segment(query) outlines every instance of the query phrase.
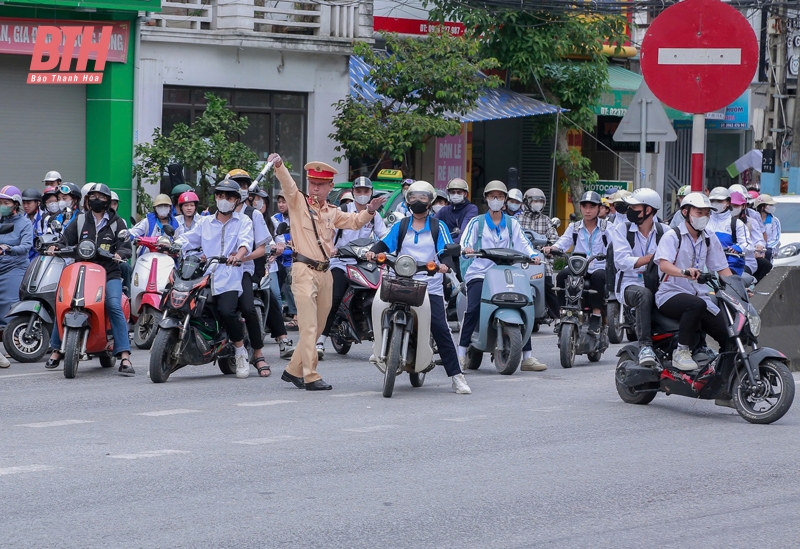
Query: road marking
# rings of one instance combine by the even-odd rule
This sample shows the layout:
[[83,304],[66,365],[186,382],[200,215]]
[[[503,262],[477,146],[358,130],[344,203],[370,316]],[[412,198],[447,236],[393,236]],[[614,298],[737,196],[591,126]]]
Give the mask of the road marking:
[[71,425],[89,423],[93,423],[93,421],[81,420],[59,420],[57,421],[25,424],[17,425],[25,427],[36,428],[57,427]]
[[741,58],[742,50],[739,48],[660,48],[658,51],[658,65],[741,65]]
[[334,394],[330,397],[343,398],[362,396],[372,396],[380,393],[377,391],[363,391],[361,392],[350,393],[340,394]]
[[171,450],[167,449],[163,450],[149,451],[132,454],[125,454],[111,455],[107,457],[118,459],[125,459],[129,460],[142,459],[172,455],[187,454],[191,452],[179,450]]
[[135,414],[137,415],[154,417],[175,415],[193,413],[197,413],[201,412],[200,410],[186,409],[174,409],[170,410],[166,410],[150,412]]
[[0,375],[0,379],[14,378],[34,376],[48,375],[52,375],[54,373],[58,373],[63,371],[63,369],[59,370],[53,370],[45,372],[41,372],[18,374]]
[[510,383],[528,381],[536,378],[532,377],[505,377],[501,379],[496,379],[493,381],[498,382],[503,382]]
[[478,420],[487,418],[489,416],[483,415],[476,416],[472,416],[455,418],[442,418],[441,421],[458,422],[469,422],[474,420]]
[[347,432],[362,433],[368,433],[386,430],[398,427],[397,425],[375,425],[377,426],[372,426],[356,428],[343,429],[341,430]]
[[535,412],[549,413],[553,412],[562,411],[566,409],[565,407],[549,407],[545,408],[534,408],[528,409],[528,411]]
[[242,407],[254,407],[269,406],[283,404],[293,403],[298,402],[293,400],[270,400],[272,401],[250,402],[238,403],[237,406]]
[[279,436],[263,438],[243,440],[241,441],[234,441],[233,444],[256,445],[271,444],[275,443],[288,441],[293,440],[306,440],[308,437],[300,437],[289,435],[283,435]]
[[54,470],[55,467],[43,465],[29,465],[27,466],[20,466],[12,467],[0,468],[0,476],[10,475],[24,473],[38,472]]

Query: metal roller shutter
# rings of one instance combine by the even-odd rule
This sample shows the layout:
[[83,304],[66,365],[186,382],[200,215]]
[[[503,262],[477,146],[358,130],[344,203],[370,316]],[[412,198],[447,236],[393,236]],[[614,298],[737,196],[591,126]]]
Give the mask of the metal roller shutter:
[[0,55],[0,167],[0,184],[13,184],[23,189],[30,187],[41,188],[41,181],[48,170],[58,170],[65,180],[81,185],[85,183],[85,134],[86,93],[84,85],[28,85],[26,81],[31,57],[19,55]]

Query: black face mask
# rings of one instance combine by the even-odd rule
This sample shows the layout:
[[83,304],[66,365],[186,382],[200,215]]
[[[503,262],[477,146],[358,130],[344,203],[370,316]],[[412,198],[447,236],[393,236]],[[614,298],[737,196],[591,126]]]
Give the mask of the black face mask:
[[627,204],[623,202],[624,203],[616,203],[614,204],[616,212],[624,215],[625,214],[630,210],[628,210],[628,206]]
[[627,218],[632,224],[640,225],[651,215],[646,213],[646,207],[644,211],[639,212],[632,209],[628,209],[626,213]]
[[409,209],[415,214],[420,214],[425,213],[428,209],[429,204],[421,201],[417,201],[408,205]]
[[110,202],[99,199],[90,199],[88,202],[89,207],[92,211],[96,213],[100,213],[106,210]]

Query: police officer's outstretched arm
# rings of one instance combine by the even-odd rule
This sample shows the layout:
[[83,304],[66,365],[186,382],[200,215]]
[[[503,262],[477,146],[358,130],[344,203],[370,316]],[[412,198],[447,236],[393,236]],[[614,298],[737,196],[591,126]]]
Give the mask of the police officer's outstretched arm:
[[268,156],[268,161],[274,161],[274,173],[281,185],[282,192],[285,199],[290,205],[304,200],[303,196],[288,170],[280,157],[277,153],[273,153]]

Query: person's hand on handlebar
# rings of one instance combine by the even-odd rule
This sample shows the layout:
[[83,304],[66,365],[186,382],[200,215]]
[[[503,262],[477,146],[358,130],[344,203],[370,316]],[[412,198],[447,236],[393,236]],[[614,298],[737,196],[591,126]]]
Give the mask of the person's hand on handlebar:
[[445,274],[449,271],[449,269],[446,264],[442,263],[439,264],[439,269],[438,269],[440,273]]
[[237,254],[231,253],[228,257],[226,264],[230,266],[238,266],[242,261],[237,252]]
[[532,258],[532,262],[534,265],[538,265],[541,264],[541,257],[538,255],[537,255]]
[[44,255],[53,256],[56,250],[56,248],[55,246],[51,246],[47,248]]
[[373,262],[375,259],[376,255],[375,253],[371,251],[367,251],[364,256],[367,262]]
[[554,250],[558,251],[558,249],[553,246],[546,246],[542,248],[542,252],[546,254],[550,254],[552,250]]
[[473,254],[475,253],[475,250],[471,247],[467,247],[462,250],[462,254],[464,255]]
[[697,280],[701,274],[701,270],[694,268],[690,268],[688,269],[684,269],[682,272],[683,275],[688,278],[692,280]]

